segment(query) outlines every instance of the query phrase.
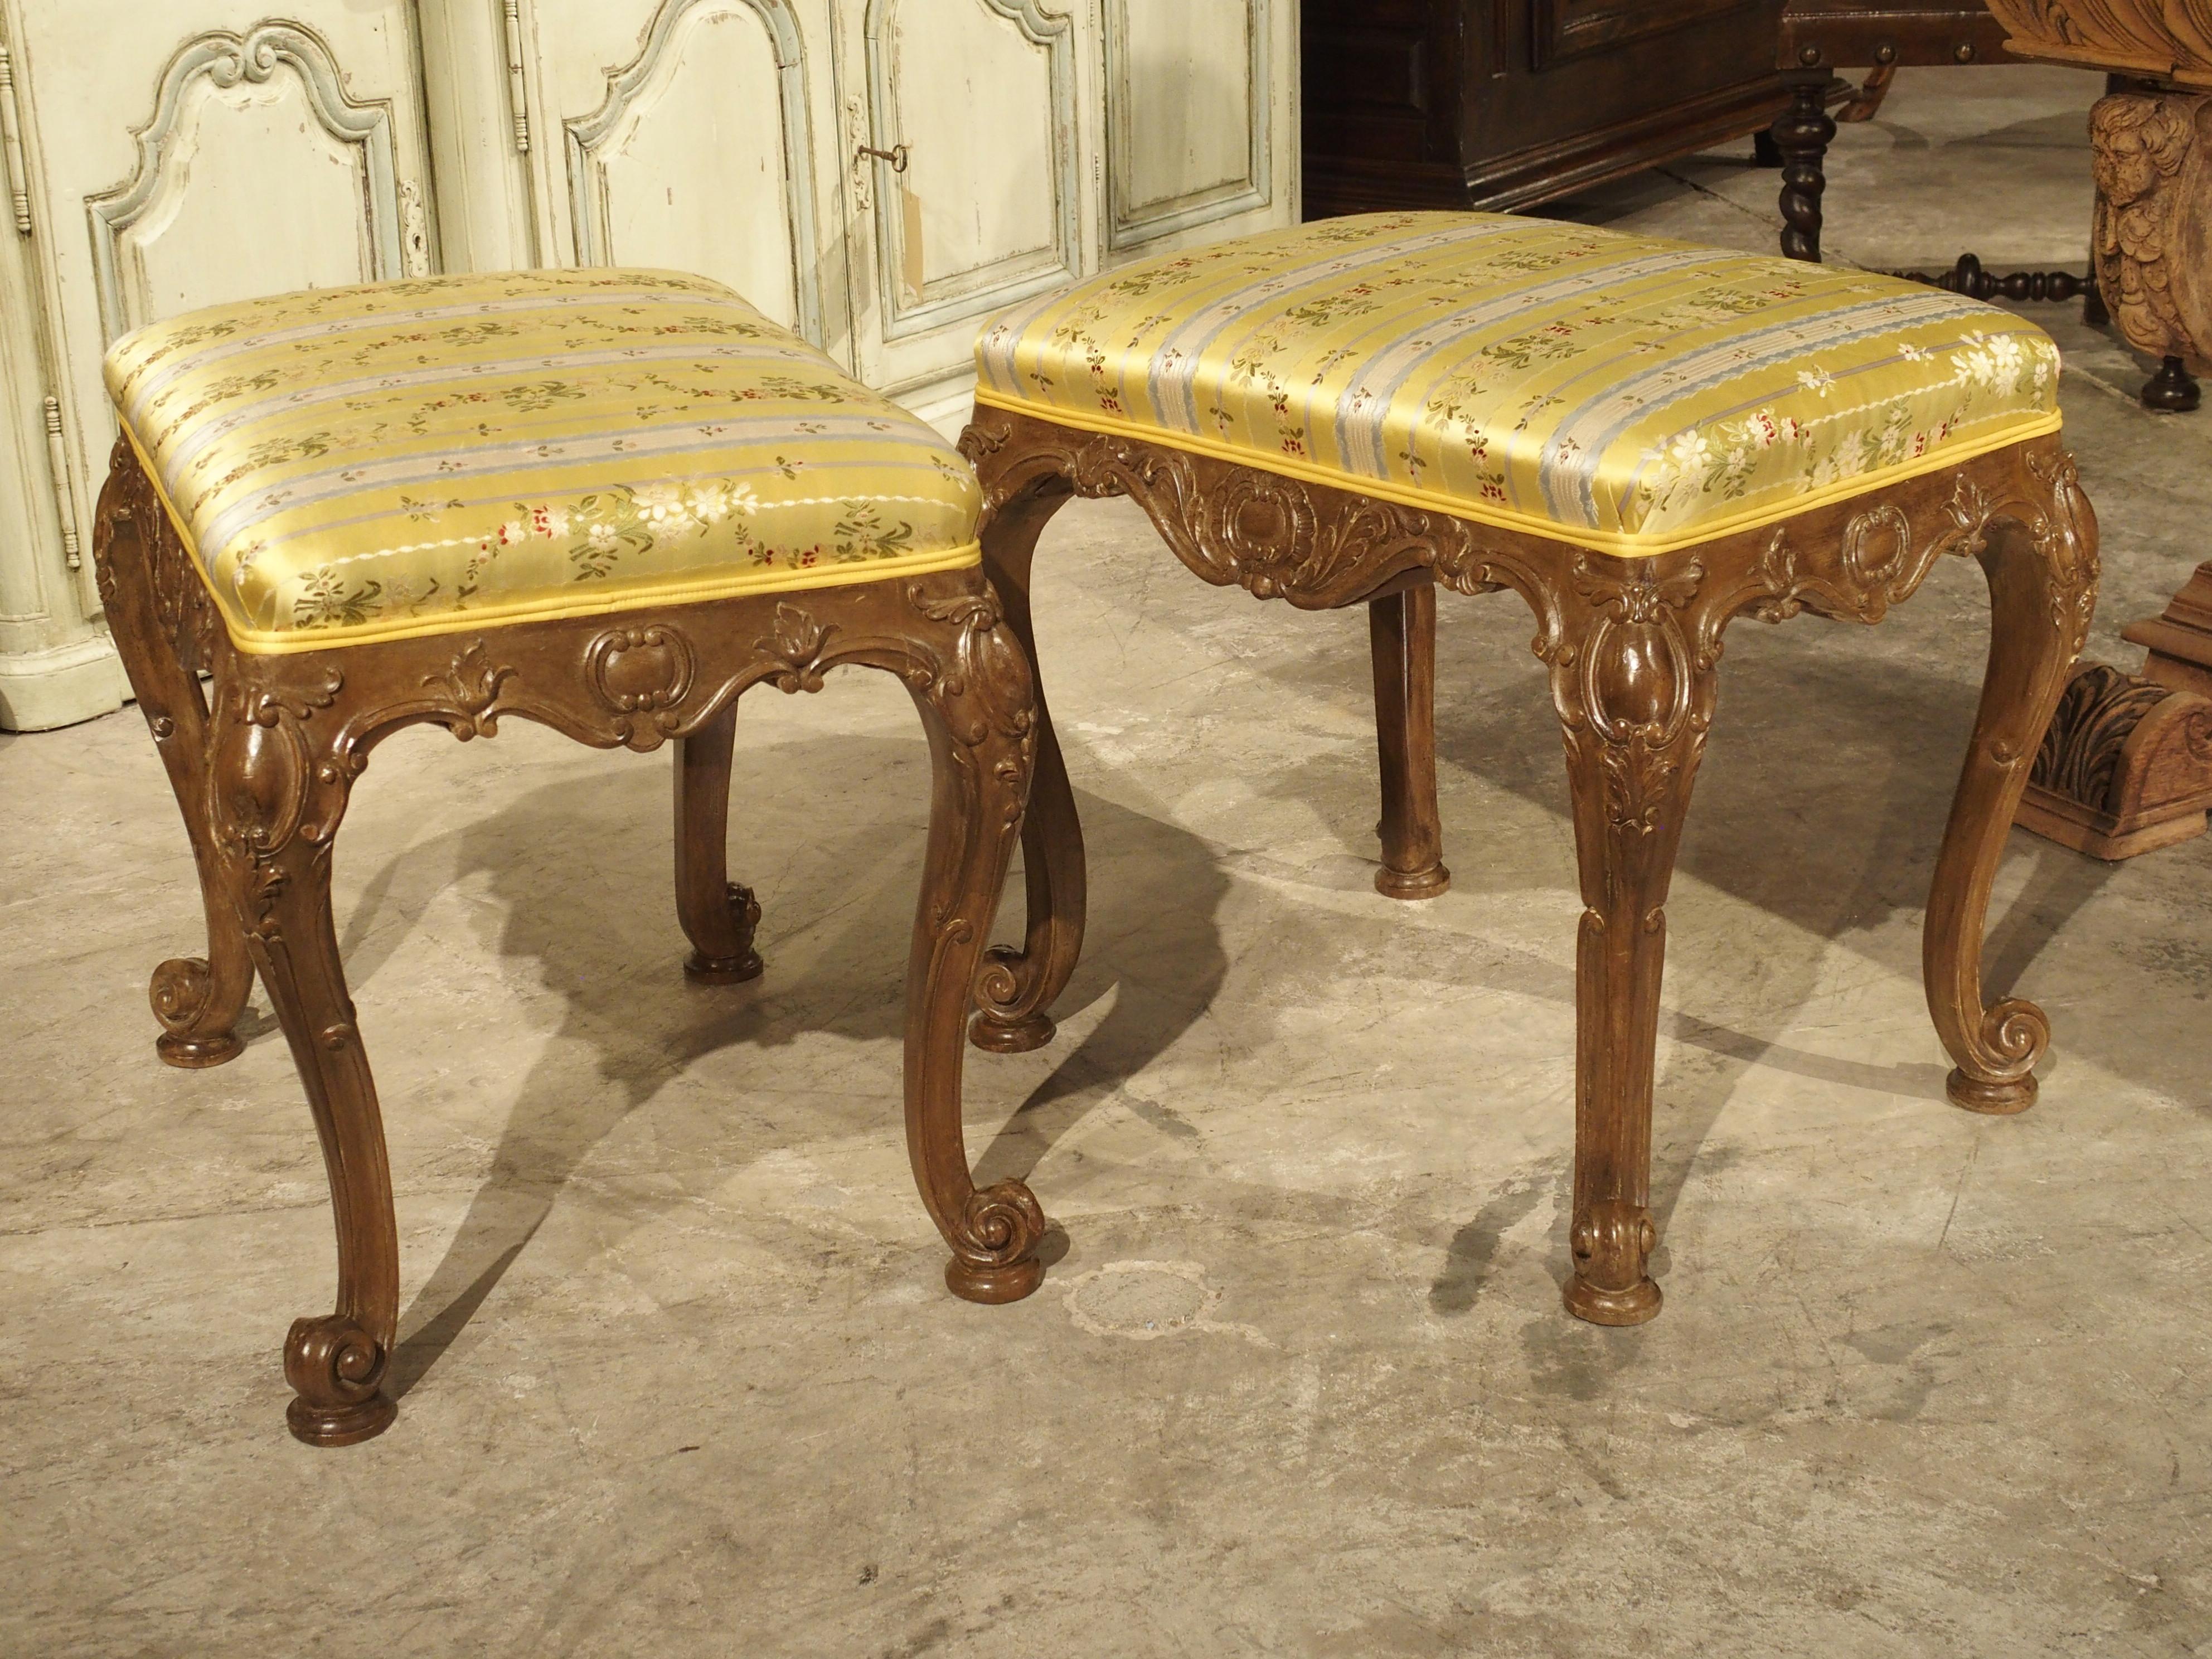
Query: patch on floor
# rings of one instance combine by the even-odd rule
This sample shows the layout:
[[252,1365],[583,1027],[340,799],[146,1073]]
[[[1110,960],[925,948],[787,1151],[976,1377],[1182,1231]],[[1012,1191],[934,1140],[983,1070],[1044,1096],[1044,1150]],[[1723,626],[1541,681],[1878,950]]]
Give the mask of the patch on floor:
[[1147,1340],[1188,1331],[1233,1335],[1265,1346],[1273,1346],[1255,1328],[1214,1320],[1210,1316],[1220,1303],[1222,1292],[1206,1283],[1203,1263],[1129,1260],[1109,1263],[1066,1282],[1064,1299],[1073,1323],[1094,1335]]

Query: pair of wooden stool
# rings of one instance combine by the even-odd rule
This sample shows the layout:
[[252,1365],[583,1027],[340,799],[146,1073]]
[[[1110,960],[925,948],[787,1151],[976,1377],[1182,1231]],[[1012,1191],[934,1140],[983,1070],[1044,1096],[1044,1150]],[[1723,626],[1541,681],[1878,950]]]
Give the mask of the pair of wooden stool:
[[[377,740],[425,720],[470,738],[517,714],[604,747],[677,745],[678,908],[702,979],[750,978],[757,907],[724,867],[735,703],[754,684],[808,691],[847,661],[899,673],[921,710],[934,764],[932,825],[907,982],[905,1105],[913,1167],[963,1297],[1006,1302],[1036,1288],[1043,1216],[1021,1182],[975,1188],[960,1133],[963,1024],[986,1049],[1036,1047],[1080,951],[1085,891],[1081,837],[1066,772],[1033,678],[1029,568],[1043,525],[1073,495],[1130,495],[1198,575],[1309,608],[1370,605],[1382,769],[1382,892],[1417,899],[1444,891],[1433,753],[1435,590],[1516,590],[1532,606],[1565,744],[1582,878],[1571,1311],[1602,1323],[1637,1323],[1658,1311],[1648,1189],[1653,1067],[1668,879],[1717,694],[1722,630],[1738,614],[1880,618],[1950,551],[1982,561],[1995,602],[1989,674],[1929,908],[1926,989],[1960,1105],[1988,1112],[2025,1108],[2048,1026],[2032,1004],[1982,1005],[1978,946],[1993,872],[2036,745],[2088,624],[2096,575],[2094,523],[2057,440],[2056,350],[2003,312],[1887,279],[1507,216],[1407,213],[1324,222],[1131,266],[1000,319],[980,343],[977,411],[956,456],[935,435],[712,283],[662,272],[541,272],[381,285],[197,312],[122,341],[108,366],[123,428],[95,544],[111,624],[191,830],[209,917],[209,957],[161,964],[152,993],[171,1064],[219,1064],[258,971],[291,1045],[325,1150],[340,1247],[336,1310],[295,1322],[284,1352],[293,1432],[313,1444],[347,1444],[386,1427],[399,1267],[381,1121],[330,914],[331,847],[350,789]],[[1028,919],[1020,950],[983,952],[1018,833],[1025,848]]]

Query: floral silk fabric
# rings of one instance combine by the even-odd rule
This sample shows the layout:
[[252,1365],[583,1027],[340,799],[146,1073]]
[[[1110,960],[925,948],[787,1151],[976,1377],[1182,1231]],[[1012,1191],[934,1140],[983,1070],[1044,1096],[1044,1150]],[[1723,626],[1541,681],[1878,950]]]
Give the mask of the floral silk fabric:
[[1123,434],[1632,557],[1692,544],[2057,428],[2058,351],[2045,332],[1998,308],[1895,278],[1511,216],[1406,211],[1325,221],[1151,259],[1024,304],[994,319],[978,344],[978,401],[1084,428]]
[[821,354],[710,280],[672,273],[592,270],[501,273],[316,291],[202,310],[142,329],[115,345],[105,366],[109,391],[240,649],[280,652],[764,591],[874,580],[975,563],[980,489],[958,454],[925,423],[855,383]]

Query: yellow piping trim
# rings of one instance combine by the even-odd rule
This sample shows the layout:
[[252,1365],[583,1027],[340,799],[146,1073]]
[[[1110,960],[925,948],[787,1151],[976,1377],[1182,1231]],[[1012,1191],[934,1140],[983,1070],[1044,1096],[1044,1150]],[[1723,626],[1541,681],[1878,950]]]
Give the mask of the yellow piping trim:
[[246,655],[285,655],[537,622],[605,615],[661,605],[694,604],[747,594],[805,591],[926,574],[980,564],[980,542],[905,557],[778,572],[769,577],[749,575],[629,588],[592,601],[541,600],[500,605],[359,629],[263,632],[242,629],[234,623],[209,584],[196,548],[136,437],[125,424],[122,428],[180,538],[235,648]]
[[1643,538],[1624,532],[1570,527],[1555,520],[1509,509],[1486,509],[1391,481],[1347,473],[1194,434],[1169,431],[1156,426],[1003,397],[977,386],[975,404],[1059,424],[1181,449],[1344,491],[1444,514],[1494,528],[1514,531],[1626,558],[1646,558],[1706,544],[1730,534],[1778,522],[1829,503],[1867,493],[1871,489],[1924,475],[2060,428],[2063,422],[2057,411],[1982,439],[1944,447],[1910,463],[1865,473],[1796,495],[1778,507],[1750,510],[1658,538]]

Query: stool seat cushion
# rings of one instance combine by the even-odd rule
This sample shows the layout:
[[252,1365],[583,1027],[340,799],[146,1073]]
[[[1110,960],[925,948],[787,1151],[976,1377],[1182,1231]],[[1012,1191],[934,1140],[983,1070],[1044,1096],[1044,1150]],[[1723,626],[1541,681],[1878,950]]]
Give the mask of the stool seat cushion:
[[1896,278],[1512,216],[1403,211],[1324,221],[1150,259],[1025,303],[994,319],[978,343],[979,402],[1091,429],[1114,432],[1628,556],[1655,554],[1761,524],[2057,428],[2058,352],[2045,333],[2001,309]]
[[980,492],[970,471],[946,441],[716,283],[667,271],[592,270],[469,276],[303,293],[197,311],[138,330],[112,348],[105,372],[118,411],[240,648],[265,653],[938,570],[976,562]]

